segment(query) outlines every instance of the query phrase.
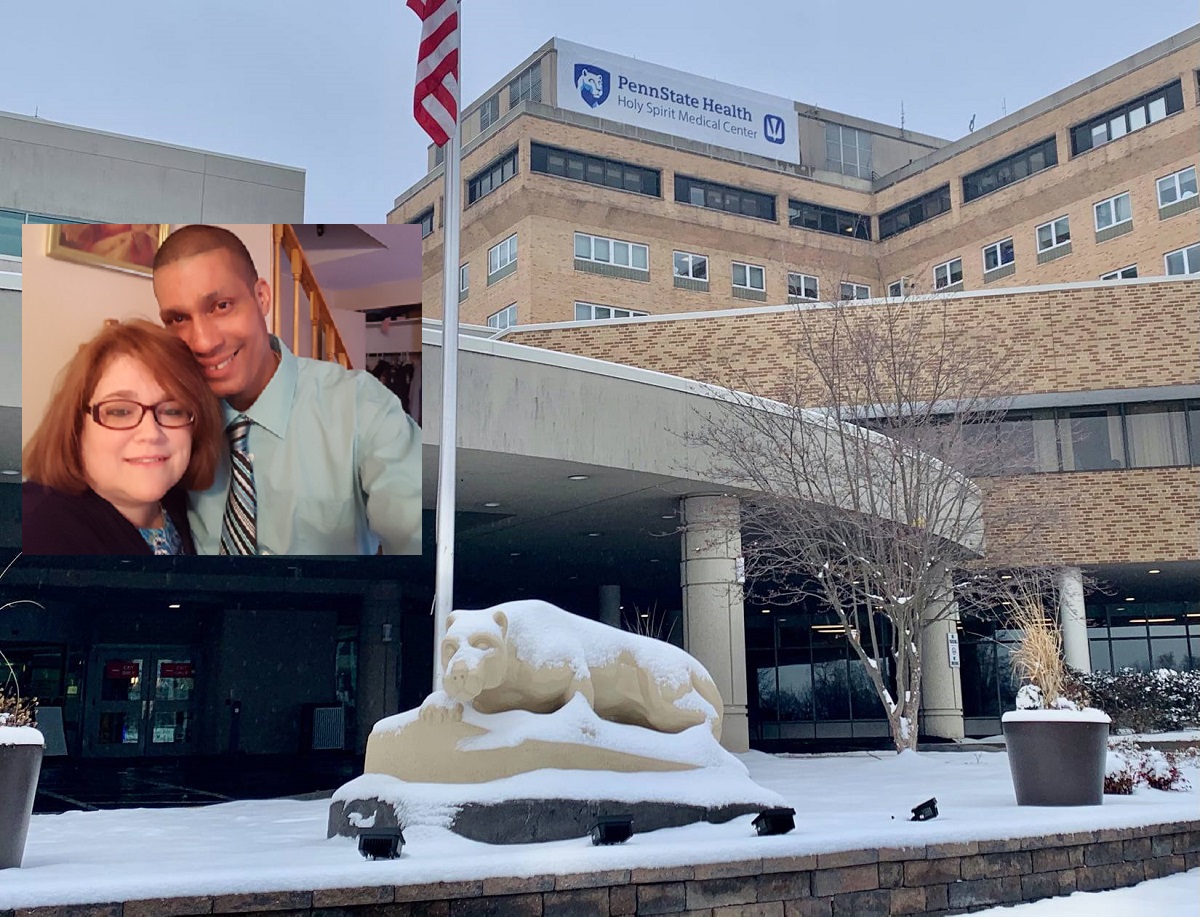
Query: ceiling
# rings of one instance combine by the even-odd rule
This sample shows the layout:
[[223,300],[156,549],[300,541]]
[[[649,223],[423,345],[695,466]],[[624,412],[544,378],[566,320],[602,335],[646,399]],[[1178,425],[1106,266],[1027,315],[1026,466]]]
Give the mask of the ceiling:
[[422,266],[420,228],[411,224],[298,224],[293,227],[323,291],[333,307],[359,311],[405,307],[412,317],[420,316]]

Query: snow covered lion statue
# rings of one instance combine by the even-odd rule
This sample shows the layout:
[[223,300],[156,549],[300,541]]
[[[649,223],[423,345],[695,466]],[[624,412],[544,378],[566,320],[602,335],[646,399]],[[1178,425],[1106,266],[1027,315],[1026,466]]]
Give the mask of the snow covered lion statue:
[[485,715],[520,710],[543,714],[559,711],[578,694],[602,720],[644,727],[662,733],[678,733],[706,722],[717,740],[720,736],[723,704],[718,689],[705,668],[685,651],[668,643],[583,618],[544,601],[528,600],[505,603],[484,610],[452,612],[440,649],[443,695],[432,694],[421,707],[420,719],[436,721],[462,720],[464,704]]

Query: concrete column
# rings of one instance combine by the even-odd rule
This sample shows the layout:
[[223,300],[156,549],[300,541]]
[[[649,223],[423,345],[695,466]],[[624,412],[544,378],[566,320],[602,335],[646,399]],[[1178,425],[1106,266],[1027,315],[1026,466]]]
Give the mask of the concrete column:
[[617,628],[621,628],[620,597],[620,585],[600,585],[599,590],[599,620],[604,623]]
[[400,679],[401,641],[401,609],[397,585],[377,583],[371,586],[364,597],[359,627],[358,678],[356,703],[359,752],[365,748],[365,743],[375,722],[398,711],[398,688]]
[[1082,575],[1080,568],[1066,568],[1060,575],[1058,583],[1059,603],[1059,619],[1062,636],[1065,662],[1071,667],[1086,673],[1091,671]]
[[958,741],[964,739],[964,732],[960,667],[952,667],[950,651],[951,634],[957,635],[958,610],[952,594],[948,602],[932,603],[926,612],[921,641],[922,675],[922,721],[926,735]]
[[737,582],[737,562],[741,555],[740,525],[737,499],[733,496],[688,496],[681,500],[680,515],[683,522],[681,545],[681,582],[683,602],[684,648],[704,665],[715,681],[724,703],[721,745],[732,752],[748,751],[748,736],[745,635],[742,586]]

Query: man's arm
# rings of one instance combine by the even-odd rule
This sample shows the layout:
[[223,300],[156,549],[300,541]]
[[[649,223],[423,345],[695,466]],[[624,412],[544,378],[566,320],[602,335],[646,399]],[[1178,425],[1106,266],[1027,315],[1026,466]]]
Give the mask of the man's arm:
[[398,398],[374,378],[364,374],[359,395],[360,422],[357,437],[358,476],[364,497],[368,526],[380,539],[384,554],[421,554],[422,496],[421,429],[404,411]]

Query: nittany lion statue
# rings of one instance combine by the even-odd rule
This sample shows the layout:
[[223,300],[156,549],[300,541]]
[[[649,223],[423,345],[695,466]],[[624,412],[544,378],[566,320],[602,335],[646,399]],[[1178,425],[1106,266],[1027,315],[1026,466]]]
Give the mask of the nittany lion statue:
[[517,709],[547,714],[558,710],[578,693],[602,719],[641,726],[660,732],[676,733],[706,722],[719,741],[723,705],[718,689],[706,670],[691,655],[668,643],[615,628],[573,614],[542,600],[508,602],[484,610],[452,612],[440,650],[444,698],[432,695],[420,709],[421,719],[461,719],[463,703],[486,715]]

